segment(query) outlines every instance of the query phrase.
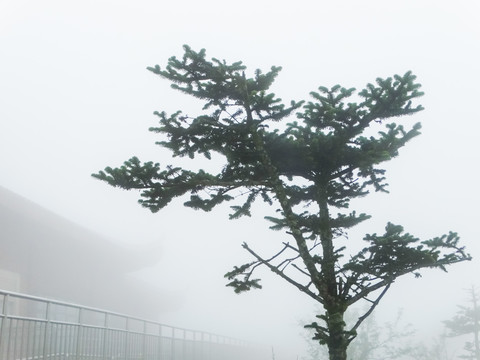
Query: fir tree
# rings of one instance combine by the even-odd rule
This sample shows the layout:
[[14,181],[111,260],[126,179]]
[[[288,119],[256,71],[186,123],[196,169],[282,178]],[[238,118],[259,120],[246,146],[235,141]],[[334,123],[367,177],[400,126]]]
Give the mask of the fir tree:
[[[135,156],[118,168],[108,167],[93,176],[113,186],[139,190],[141,194],[140,204],[155,213],[166,206],[175,198],[190,195],[184,206],[207,211],[225,202],[232,202],[230,220],[251,215],[251,205],[257,198],[274,208],[273,216],[266,217],[272,224],[271,229],[286,231],[291,237],[291,241],[282,243],[277,253],[264,257],[245,242],[242,247],[252,255],[252,261],[235,268],[224,276],[237,293],[261,287],[260,279],[253,277],[258,266],[264,266],[322,305],[324,312],[309,326],[315,330],[315,339],[328,346],[330,360],[346,359],[346,347],[355,338],[357,328],[373,310],[397,277],[427,268],[441,268],[470,258],[458,244],[459,238],[455,232],[423,241],[405,232],[402,226],[387,223],[384,234],[369,234],[365,236],[366,247],[350,259],[341,258],[345,250],[334,241],[345,234],[346,230],[369,218],[366,214],[347,210],[351,200],[367,195],[371,190],[386,192],[385,171],[378,166],[398,155],[399,148],[419,134],[420,123],[407,128],[388,119],[415,114],[423,109],[413,102],[422,95],[412,73],[377,80],[358,93],[358,102],[350,101],[356,89],[337,86],[330,88],[322,87],[311,93],[312,102],[292,101],[286,106],[269,89],[282,68],[273,66],[266,74],[257,69],[253,77],[247,77],[242,62],[229,63],[215,59],[207,60],[205,50],[197,52],[185,45],[183,58],[170,57],[165,70],[157,66],[147,69],[172,83],[172,87],[203,101],[205,113],[192,118],[179,112],[169,115],[164,112],[156,112],[160,125],[149,130],[162,136],[159,145],[170,150],[174,156],[194,158],[201,155],[210,160],[214,152],[224,160],[223,168],[217,173],[194,171],[171,165],[163,166],[153,162],[142,162]],[[370,308],[347,330],[344,320],[345,309],[365,298],[371,303]],[[341,213],[334,216],[334,208]]]
[[450,332],[446,336],[455,337],[465,335],[471,335],[474,341],[466,341],[464,348],[467,354],[460,356],[460,358],[469,359],[480,360],[480,343],[479,339],[480,331],[480,312],[479,299],[474,287],[472,287],[469,291],[471,307],[459,306],[459,310],[453,319],[444,321],[445,325]]

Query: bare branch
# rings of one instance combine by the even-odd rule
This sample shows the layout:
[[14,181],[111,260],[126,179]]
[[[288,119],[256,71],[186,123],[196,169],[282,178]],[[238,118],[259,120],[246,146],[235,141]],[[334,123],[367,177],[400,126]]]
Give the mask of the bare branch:
[[298,249],[288,243],[283,242],[283,244],[292,250],[298,253],[299,251]]
[[[364,320],[371,314],[378,304],[390,287],[391,283],[390,281],[385,287],[377,298],[370,307],[368,311],[363,315],[359,318],[355,325],[354,325],[350,331],[350,332],[355,333],[357,329]],[[348,339],[348,343],[349,343],[357,336],[355,335]]]
[[[296,264],[292,264],[292,267],[296,268],[299,271],[304,275],[309,277],[310,275],[305,271],[299,268]],[[312,284],[311,281],[310,284]]]
[[300,255],[295,256],[297,257],[291,258],[286,259],[277,265],[277,269],[278,267],[280,269],[282,266],[282,272],[291,264],[293,265],[291,266],[296,265],[291,263],[301,257],[300,256]]
[[241,246],[244,248],[251,254],[260,262],[265,265],[273,272],[278,275],[301,291],[313,298],[315,300],[322,304],[324,303],[323,299],[311,291],[305,286],[300,284],[289,277],[282,272],[276,267],[272,265],[266,260],[265,260],[257,254],[245,243]]

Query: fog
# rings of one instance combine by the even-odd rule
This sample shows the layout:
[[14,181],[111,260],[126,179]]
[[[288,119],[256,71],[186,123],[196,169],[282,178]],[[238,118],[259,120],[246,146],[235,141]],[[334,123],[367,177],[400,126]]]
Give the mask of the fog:
[[396,3],[381,1],[297,1],[293,3],[246,1],[237,4],[221,1],[166,3],[155,1],[63,1],[1,0],[0,11],[0,185],[9,190],[131,251],[157,254],[155,263],[150,257],[128,277],[149,285],[164,298],[156,310],[160,322],[257,341],[275,347],[276,360],[293,359],[304,354],[306,347],[300,323],[312,320],[315,305],[287,284],[264,270],[263,289],[239,296],[226,286],[223,274],[249,257],[240,245],[246,240],[257,249],[266,249],[285,238],[281,233],[270,231],[263,217],[270,209],[258,206],[252,218],[228,221],[227,206],[207,214],[184,208],[180,199],[155,215],[137,205],[138,194],[113,189],[89,175],[108,166],[116,166],[132,156],[165,164],[175,163],[167,152],[154,144],[156,137],[147,130],[157,123],[153,111],[197,113],[200,104],[169,88],[170,84],[147,71],[146,66],[165,65],[170,55],[182,56],[182,44],[189,44],[195,51],[205,47],[208,57],[245,62],[250,72],[276,65],[284,67],[272,90],[285,101],[308,99],[308,93],[322,86],[362,87],[376,78],[414,71],[426,95],[418,101],[427,109],[411,118],[400,120],[410,124],[422,122],[422,135],[412,140],[386,168],[390,194],[375,194],[353,203],[351,208],[374,216],[349,234],[354,247],[365,232],[381,232],[388,221],[402,224],[408,232],[425,239],[456,230],[474,260],[451,267],[447,273],[427,269],[420,280],[408,275],[395,283],[376,311],[376,318],[382,321],[394,317],[399,307],[425,342],[443,331],[441,321],[453,317],[457,305],[466,302],[464,290],[479,282],[478,206],[480,195],[477,185],[480,157],[477,142],[480,124],[477,110],[480,54],[479,2],[473,1],[404,1]]

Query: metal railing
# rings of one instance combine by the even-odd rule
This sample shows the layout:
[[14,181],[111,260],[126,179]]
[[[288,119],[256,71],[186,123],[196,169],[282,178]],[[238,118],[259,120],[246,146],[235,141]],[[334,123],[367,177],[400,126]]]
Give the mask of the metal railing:
[[260,358],[258,349],[244,342],[234,339],[204,332],[179,328],[116,313],[48,299],[0,290],[0,360],[32,360],[36,359],[63,360],[224,360],[248,360]]

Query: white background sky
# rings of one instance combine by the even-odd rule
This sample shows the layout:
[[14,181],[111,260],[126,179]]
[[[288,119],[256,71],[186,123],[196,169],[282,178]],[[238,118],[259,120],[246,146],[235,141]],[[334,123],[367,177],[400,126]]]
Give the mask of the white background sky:
[[[407,145],[387,167],[391,194],[368,197],[355,204],[357,211],[368,212],[375,217],[352,234],[352,243],[366,232],[381,232],[387,221],[402,224],[410,233],[427,238],[453,230],[459,233],[472,255],[480,256],[478,217],[480,161],[477,141],[480,128],[478,105],[480,71],[480,4],[476,1],[301,1],[281,3],[277,1],[130,1],[66,1],[0,0],[0,185],[26,197],[67,218],[131,246],[144,245],[159,253],[159,265],[138,275],[162,288],[172,300],[172,308],[163,310],[160,320],[171,324],[202,329],[275,344],[278,360],[293,359],[303,348],[298,322],[311,316],[314,306],[286,284],[267,275],[264,290],[241,296],[224,287],[223,274],[247,257],[239,246],[244,240],[257,247],[277,241],[279,234],[268,231],[261,208],[257,217],[237,222],[229,221],[224,211],[205,214],[182,208],[181,201],[154,215],[136,205],[136,194],[115,190],[89,176],[108,165],[116,167],[133,155],[165,164],[173,163],[166,152],[154,145],[155,137],[146,130],[156,124],[155,110],[171,112],[182,109],[193,115],[196,103],[169,88],[169,84],[144,68],[158,64],[163,67],[171,55],[182,56],[182,44],[207,49],[207,56],[233,61],[242,60],[252,73],[255,68],[269,69],[272,64],[284,67],[273,89],[284,101],[308,99],[308,93],[320,86],[340,85],[360,89],[368,82],[412,69],[426,94],[420,101],[427,110],[413,117],[398,120],[410,124],[421,121],[424,133]],[[464,300],[463,289],[478,283],[479,263],[476,258],[471,263],[457,265],[447,274],[428,270],[420,281],[409,276],[395,285],[378,311],[382,318],[402,307],[415,327],[423,331],[440,330],[440,320],[448,318],[455,312],[455,304]]]

